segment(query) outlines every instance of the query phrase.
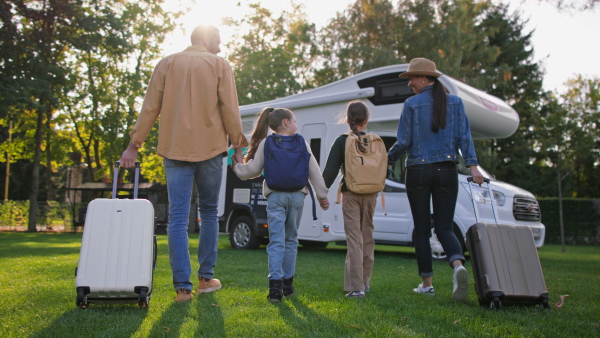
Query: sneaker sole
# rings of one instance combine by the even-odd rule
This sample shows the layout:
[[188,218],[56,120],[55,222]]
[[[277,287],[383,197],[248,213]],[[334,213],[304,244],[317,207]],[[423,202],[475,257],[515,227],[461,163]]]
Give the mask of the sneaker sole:
[[453,292],[452,299],[459,302],[463,302],[467,299],[468,293],[468,274],[466,269],[461,269],[456,272],[457,289]]
[[221,288],[221,286],[217,287],[215,287],[204,289],[197,289],[197,292],[200,293],[208,293],[222,289]]

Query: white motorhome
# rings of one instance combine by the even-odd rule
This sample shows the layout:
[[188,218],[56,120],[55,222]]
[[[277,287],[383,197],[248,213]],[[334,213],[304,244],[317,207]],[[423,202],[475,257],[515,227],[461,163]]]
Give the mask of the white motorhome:
[[[308,142],[317,161],[323,170],[332,143],[339,135],[348,131],[347,125],[338,123],[340,114],[344,113],[347,102],[357,99],[363,100],[368,106],[372,115],[369,121],[368,132],[379,134],[389,149],[396,140],[396,131],[404,101],[415,93],[407,86],[408,80],[398,76],[409,68],[407,63],[370,70],[312,90],[271,101],[241,107],[241,114],[245,133],[249,136],[259,112],[265,107],[281,107],[293,110],[298,123],[298,131]],[[229,234],[232,247],[240,249],[251,249],[257,247],[268,238],[268,227],[265,207],[266,201],[262,195],[262,177],[242,182],[226,165],[221,190],[219,208],[220,231]],[[474,138],[508,138],[517,130],[519,119],[517,112],[501,100],[443,74],[439,79],[450,92],[462,98]],[[374,237],[376,243],[383,244],[412,246],[414,227],[404,182],[405,156],[400,157],[387,179],[384,192],[385,210],[379,198],[374,217],[375,228]],[[533,232],[537,246],[541,247],[544,242],[545,232],[538,203],[533,194],[518,187],[496,180],[480,167],[484,176],[491,179],[500,223],[529,227]],[[341,204],[335,202],[341,173],[329,191],[330,208],[325,212],[317,206],[317,220],[313,220],[311,197],[306,198],[303,217],[299,229],[299,239],[304,246],[325,246],[328,242],[345,242]],[[475,221],[474,211],[466,179],[470,171],[463,165],[459,164],[459,193],[454,219],[454,227],[464,249],[466,231]],[[473,190],[479,209],[481,221],[494,222],[488,190],[474,185]],[[444,259],[445,254],[433,231],[431,241],[434,258]],[[225,161],[230,164],[230,156]]]

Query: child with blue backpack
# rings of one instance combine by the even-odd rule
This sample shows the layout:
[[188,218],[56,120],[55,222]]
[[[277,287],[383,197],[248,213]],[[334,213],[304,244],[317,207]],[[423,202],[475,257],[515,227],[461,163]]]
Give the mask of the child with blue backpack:
[[[268,227],[270,243],[267,247],[269,271],[269,292],[267,297],[271,303],[279,303],[283,296],[290,296],[296,292],[292,285],[294,277],[298,243],[297,232],[303,211],[305,195],[312,193],[311,183],[321,207],[325,211],[330,206],[327,197],[328,190],[320,173],[319,166],[303,137],[297,133],[296,119],[290,109],[280,108],[265,108],[261,112],[251,137],[249,150],[245,158],[244,164],[234,162],[234,171],[240,179],[244,180],[260,176],[264,169],[263,194],[267,200]],[[268,136],[269,128],[275,132]]]

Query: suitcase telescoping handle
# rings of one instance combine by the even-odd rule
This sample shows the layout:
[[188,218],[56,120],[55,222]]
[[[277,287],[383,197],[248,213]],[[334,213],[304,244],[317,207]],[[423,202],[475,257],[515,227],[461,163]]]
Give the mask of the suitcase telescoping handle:
[[[492,189],[491,188],[490,179],[486,178],[484,178],[484,183],[486,181],[488,190],[490,197],[491,204],[495,222],[497,225],[499,222],[495,205],[495,202]],[[478,208],[475,201],[475,197],[472,190],[472,184],[473,179],[472,177],[468,177],[467,179],[471,196],[471,198],[475,214],[475,218],[477,223],[479,222],[479,213]]]
[[[112,195],[112,199],[116,199],[117,193],[117,187],[118,175],[120,163],[121,162],[117,161],[115,162],[113,180]],[[137,200],[138,194],[139,177],[140,169],[140,162],[136,161],[135,164],[135,168],[134,189],[134,194],[133,198]]]

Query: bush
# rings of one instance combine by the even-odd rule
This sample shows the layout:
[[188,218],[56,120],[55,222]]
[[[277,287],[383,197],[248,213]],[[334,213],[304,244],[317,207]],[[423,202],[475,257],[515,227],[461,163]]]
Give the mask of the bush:
[[[70,203],[51,201],[38,201],[37,216],[36,220],[38,227],[46,228],[46,230],[50,230],[56,227],[62,228],[69,231],[73,230],[73,207]],[[13,231],[22,228],[27,228],[29,217],[29,201],[0,201],[0,229]]]
[[0,226],[7,227],[11,229],[23,226],[27,226],[28,218],[29,201],[10,201],[0,202]]
[[[566,244],[587,244],[600,245],[600,199],[587,199],[563,198],[563,218]],[[542,214],[542,222],[546,227],[546,231],[545,242],[551,244],[560,244],[560,227],[559,204],[558,198],[538,198]]]

